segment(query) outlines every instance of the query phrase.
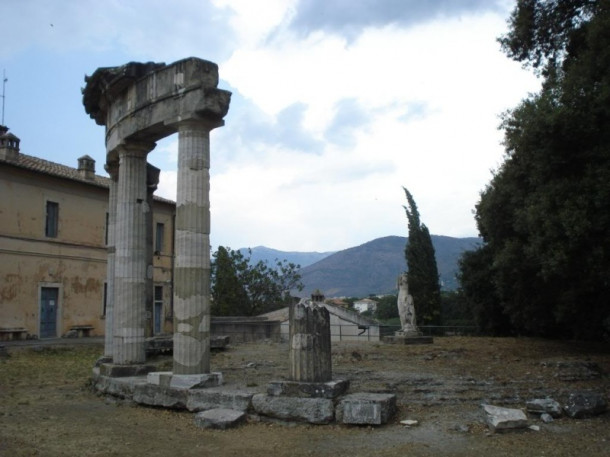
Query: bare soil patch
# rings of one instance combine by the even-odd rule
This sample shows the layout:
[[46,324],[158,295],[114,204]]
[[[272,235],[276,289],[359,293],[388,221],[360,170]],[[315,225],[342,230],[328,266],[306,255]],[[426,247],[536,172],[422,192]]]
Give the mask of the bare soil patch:
[[[484,424],[481,402],[524,409],[526,400],[551,396],[561,402],[571,391],[590,390],[610,395],[610,351],[608,345],[550,341],[524,338],[436,337],[433,345],[419,346],[386,345],[379,343],[342,343],[333,345],[333,370],[335,379],[350,379],[350,391],[388,392],[397,394],[399,411],[390,424],[377,428],[338,425],[320,426],[260,422],[253,418],[245,425],[233,430],[215,431],[198,429],[193,423],[193,414],[138,406],[125,402],[101,397],[91,390],[89,379],[94,361],[101,355],[102,345],[28,348],[9,347],[10,358],[0,358],[0,456],[165,456],[212,456],[331,456],[476,455],[491,454],[495,456],[534,455],[567,456],[571,455],[606,456],[610,447],[610,413],[587,419],[576,420],[563,417],[547,425],[531,415],[531,422],[540,426],[540,432],[531,431],[491,434]],[[288,371],[288,346],[280,343],[254,343],[234,346],[212,355],[212,369],[223,373],[226,384],[254,387],[264,391],[268,381],[286,378]],[[398,422],[404,419],[416,419],[420,425],[408,429]],[[171,361],[161,357],[156,360],[161,369],[171,367]]]

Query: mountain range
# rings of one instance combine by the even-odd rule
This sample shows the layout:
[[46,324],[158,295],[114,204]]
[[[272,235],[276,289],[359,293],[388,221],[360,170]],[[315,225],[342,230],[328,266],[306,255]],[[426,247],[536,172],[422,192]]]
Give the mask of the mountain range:
[[[404,251],[408,238],[398,236],[387,236],[370,241],[359,246],[335,252],[285,252],[261,246],[251,249],[251,262],[266,261],[271,265],[277,260],[284,260],[301,265],[300,273],[304,288],[301,292],[293,291],[294,296],[309,297],[314,290],[319,289],[327,297],[365,297],[371,294],[396,293],[396,278],[407,269]],[[455,290],[458,286],[456,277],[459,257],[465,251],[475,249],[482,242],[478,237],[458,238],[436,235],[431,235],[435,253],[441,284],[443,290]],[[246,254],[249,249],[239,249]]]

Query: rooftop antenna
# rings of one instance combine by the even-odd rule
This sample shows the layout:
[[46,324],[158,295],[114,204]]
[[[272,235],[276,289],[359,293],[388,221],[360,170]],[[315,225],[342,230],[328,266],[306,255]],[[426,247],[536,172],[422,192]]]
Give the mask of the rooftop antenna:
[[5,103],[5,85],[8,80],[6,77],[6,73],[4,69],[3,71],[2,91],[2,121],[0,125],[4,125],[4,121]]

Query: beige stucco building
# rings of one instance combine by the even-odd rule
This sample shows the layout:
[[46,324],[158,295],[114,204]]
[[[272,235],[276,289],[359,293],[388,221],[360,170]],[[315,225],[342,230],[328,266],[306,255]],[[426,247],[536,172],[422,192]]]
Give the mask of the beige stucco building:
[[[41,338],[60,337],[75,327],[80,327],[92,335],[103,335],[105,325],[107,234],[109,178],[95,174],[95,161],[88,156],[79,157],[77,169],[22,154],[19,150],[19,139],[0,125],[0,254],[0,339],[26,336]],[[153,215],[150,229],[153,240],[153,278],[147,315],[150,334],[171,331],[172,323],[173,240],[175,208],[175,202],[155,197],[153,204]]]

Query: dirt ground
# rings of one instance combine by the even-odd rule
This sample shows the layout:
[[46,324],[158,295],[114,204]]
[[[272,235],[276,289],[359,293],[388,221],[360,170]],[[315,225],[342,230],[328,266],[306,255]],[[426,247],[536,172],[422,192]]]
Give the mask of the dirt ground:
[[[547,425],[531,415],[531,423],[540,426],[540,430],[492,434],[485,425],[480,404],[484,402],[502,406],[525,408],[525,400],[550,396],[561,402],[572,391],[591,390],[610,395],[610,347],[602,345],[518,338],[443,337],[426,346],[402,346],[377,343],[333,344],[333,378],[351,380],[350,392],[391,392],[397,395],[399,409],[391,423],[380,427],[335,425],[320,426],[261,422],[252,417],[248,423],[232,430],[218,431],[196,428],[192,413],[143,407],[99,396],[91,390],[89,380],[93,363],[101,354],[102,344],[54,347],[7,347],[9,356],[0,358],[0,456],[317,456],[461,456],[484,455],[503,456],[608,456],[610,447],[610,412],[593,418],[576,420],[562,417]],[[268,381],[286,378],[288,370],[288,348],[285,343],[238,344],[212,355],[212,371],[222,371],[226,384],[257,387],[263,392]],[[408,428],[399,423],[404,419],[416,419],[420,425]],[[170,368],[171,360],[157,358],[160,368]]]

